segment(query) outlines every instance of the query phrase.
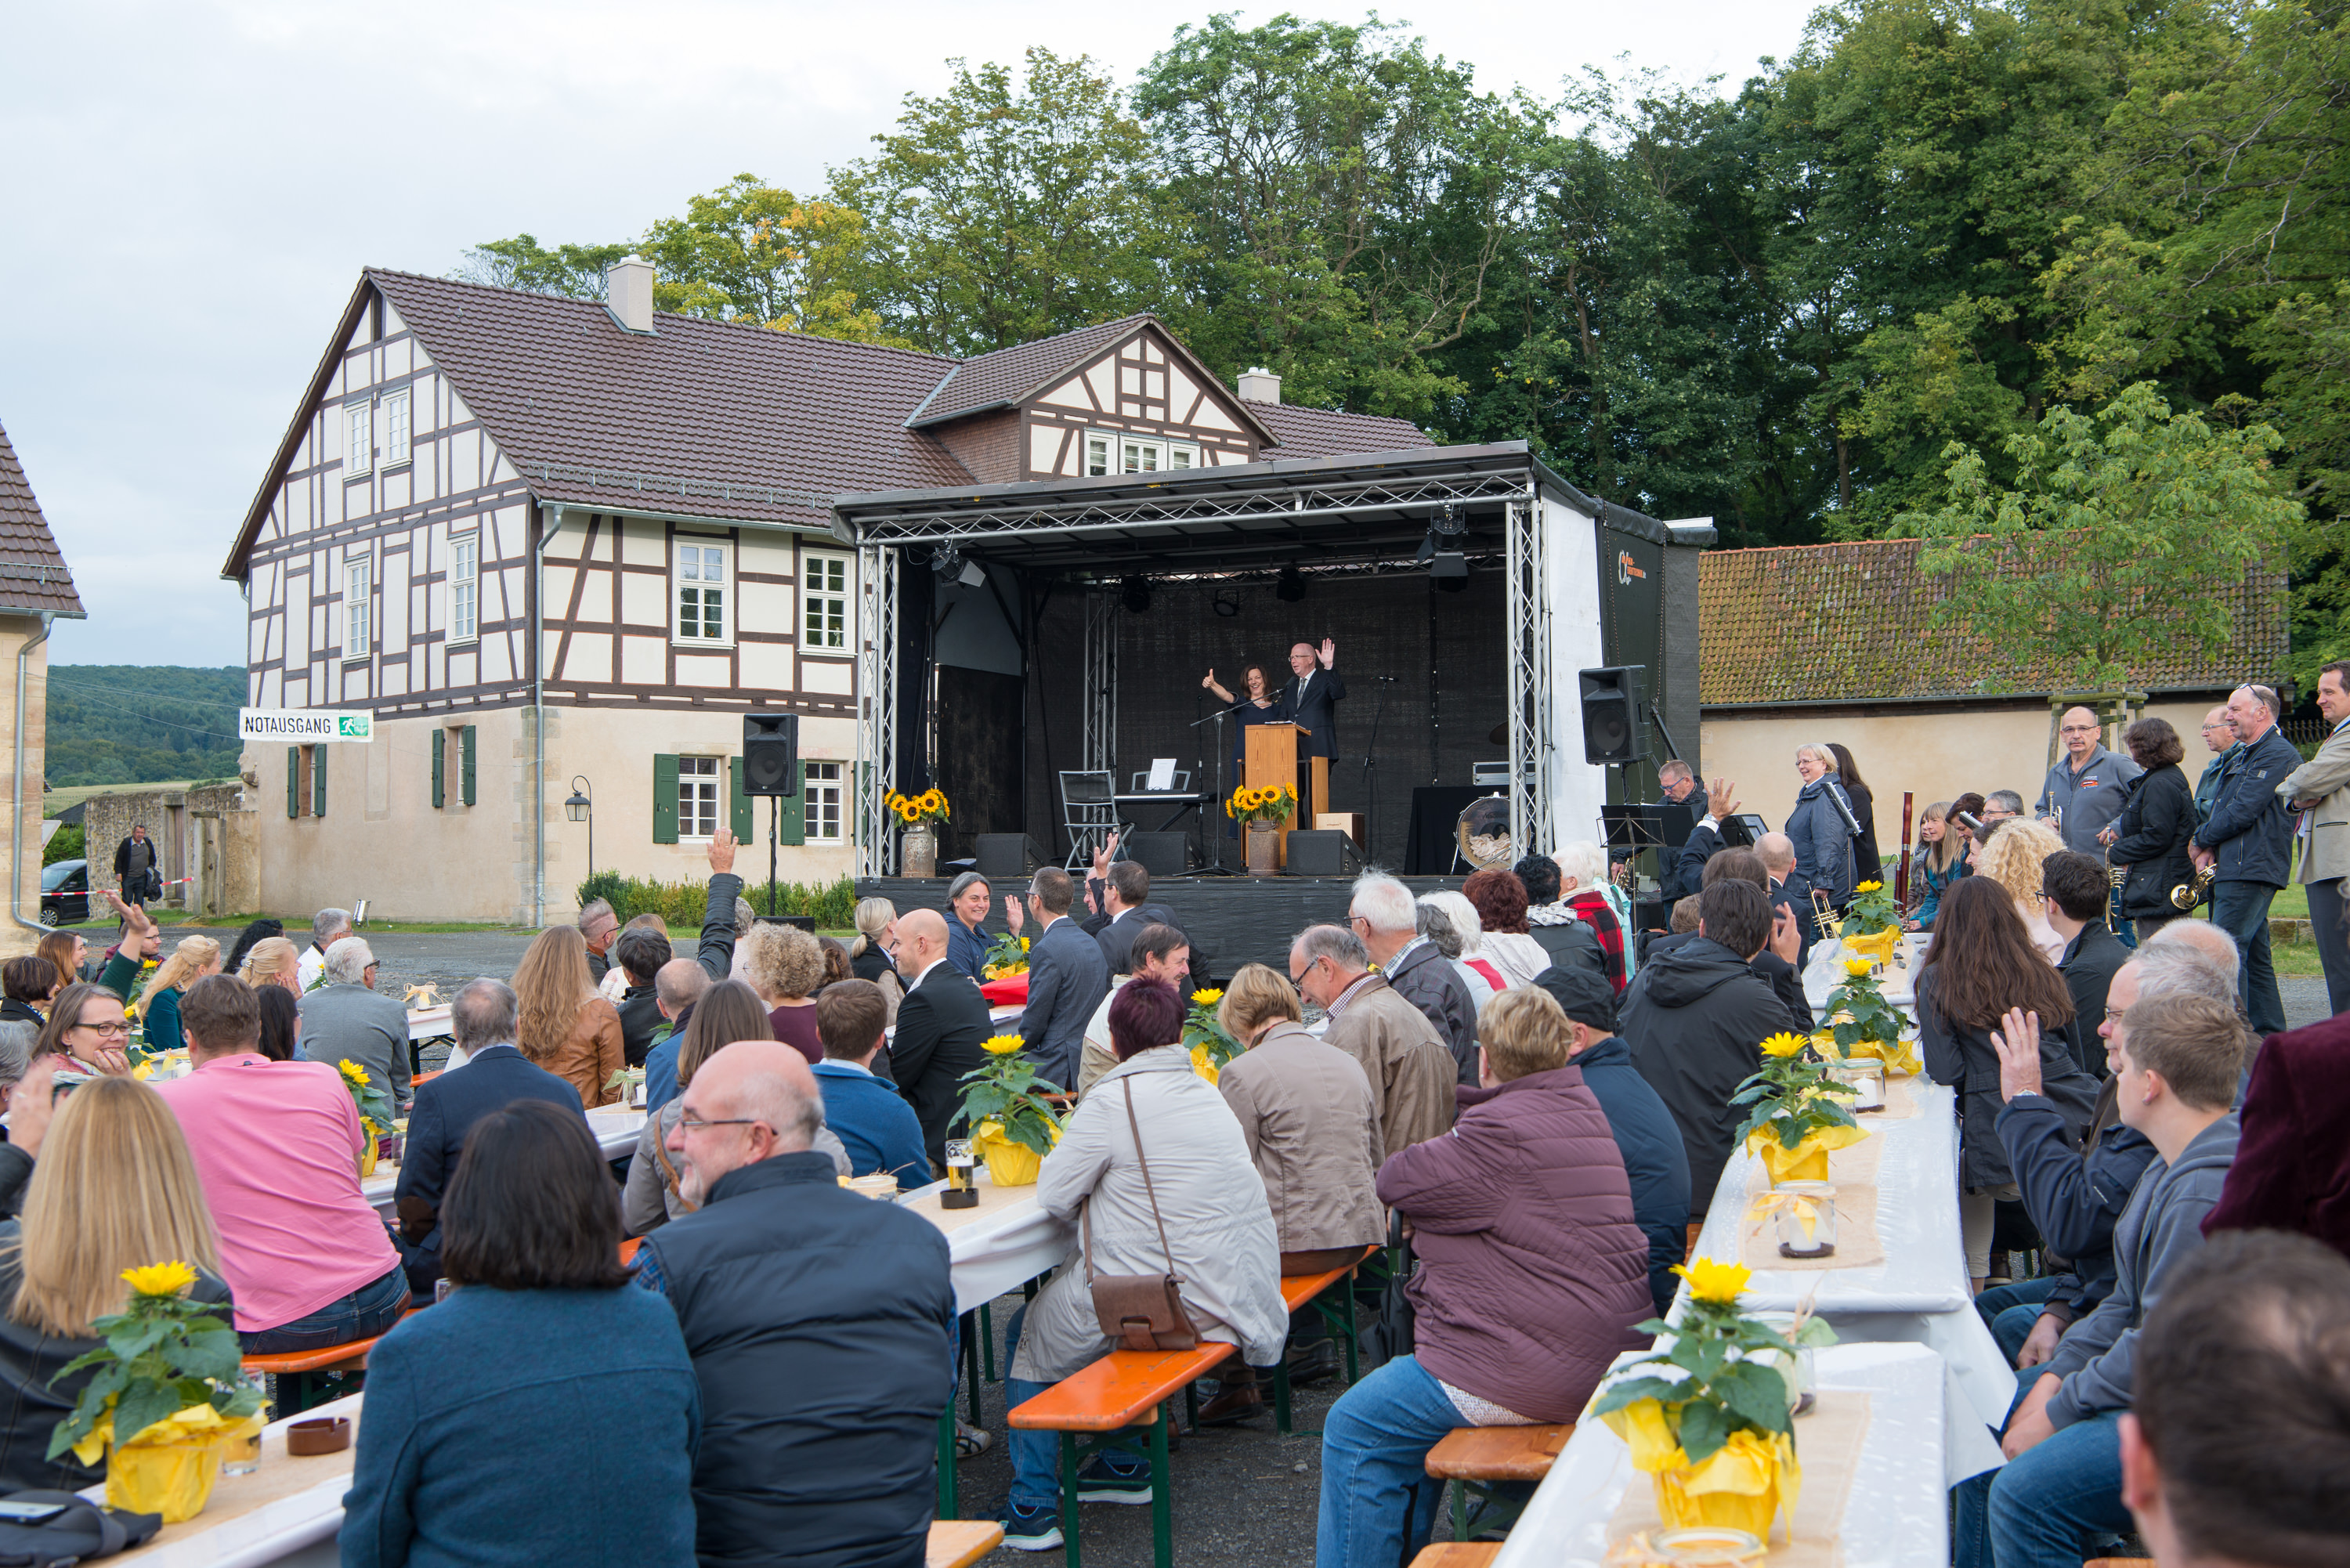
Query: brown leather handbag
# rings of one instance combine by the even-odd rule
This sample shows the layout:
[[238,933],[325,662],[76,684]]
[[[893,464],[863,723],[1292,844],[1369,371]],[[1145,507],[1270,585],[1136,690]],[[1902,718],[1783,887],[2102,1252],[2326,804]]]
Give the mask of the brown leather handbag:
[[1131,1079],[1123,1079],[1121,1085],[1141,1171],[1163,1251],[1168,1257],[1168,1272],[1155,1276],[1097,1276],[1093,1266],[1090,1242],[1091,1199],[1087,1200],[1081,1222],[1086,1276],[1101,1332],[1128,1350],[1189,1351],[1197,1347],[1199,1337],[1180,1300],[1180,1276],[1174,1272],[1174,1262],[1158,1207],[1131,1096]]

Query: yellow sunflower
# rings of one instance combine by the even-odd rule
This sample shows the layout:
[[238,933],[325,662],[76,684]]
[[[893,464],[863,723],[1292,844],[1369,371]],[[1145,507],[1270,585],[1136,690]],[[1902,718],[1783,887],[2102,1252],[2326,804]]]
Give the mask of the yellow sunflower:
[[339,1063],[338,1068],[346,1082],[354,1085],[365,1085],[371,1082],[366,1071],[346,1058]]
[[1760,1042],[1760,1049],[1766,1054],[1775,1058],[1791,1058],[1801,1054],[1807,1043],[1804,1037],[1791,1033],[1781,1032]]
[[130,1285],[132,1291],[140,1295],[164,1297],[178,1295],[195,1282],[196,1272],[188,1263],[175,1261],[133,1268],[123,1272],[120,1277]]
[[1687,1266],[1674,1266],[1670,1272],[1688,1280],[1694,1298],[1699,1301],[1721,1303],[1733,1303],[1751,1280],[1751,1270],[1742,1265],[1721,1263],[1697,1257]]
[[1849,977],[1857,978],[1869,974],[1874,967],[1873,961],[1864,957],[1843,960],[1843,967]]
[[1204,988],[1191,992],[1191,1000],[1193,1004],[1203,1007],[1211,1007],[1220,1002],[1225,992],[1220,988]]
[[1883,885],[1881,881],[1869,881],[1861,883],[1856,886],[1855,891],[1864,893],[1881,890]]
[[942,812],[946,805],[945,798],[941,791],[934,787],[925,793],[920,801],[923,811],[934,813]]
[[1002,1034],[989,1037],[983,1042],[983,1049],[993,1055],[1005,1055],[1021,1050],[1024,1042],[1022,1036],[1017,1034]]

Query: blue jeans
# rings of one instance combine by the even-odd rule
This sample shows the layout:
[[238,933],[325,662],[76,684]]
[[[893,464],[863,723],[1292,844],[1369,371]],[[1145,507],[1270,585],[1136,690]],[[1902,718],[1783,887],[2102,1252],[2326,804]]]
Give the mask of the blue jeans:
[[296,1353],[323,1348],[381,1335],[400,1320],[410,1304],[410,1283],[404,1269],[397,1264],[384,1275],[367,1285],[302,1317],[270,1329],[239,1334],[243,1349],[247,1355]]
[[1467,1424],[1433,1376],[1409,1354],[1391,1360],[1357,1383],[1334,1405],[1325,1421],[1315,1568],[1392,1568],[1413,1558],[1430,1541],[1445,1484],[1425,1473],[1425,1457],[1450,1431]]
[[[1008,1496],[1013,1503],[1058,1513],[1060,1506],[1060,1434],[1054,1430],[1014,1428],[1006,1422],[1006,1439],[1014,1471]],[[1007,1411],[1053,1387],[1055,1383],[1017,1378],[1009,1375],[1024,1324],[1025,1303],[1008,1319],[1003,1354],[1005,1407]],[[1129,1448],[1113,1447],[1097,1451],[1112,1457],[1117,1469],[1124,1472],[1149,1461]]]
[[2220,880],[2213,885],[2212,919],[2235,940],[2241,959],[2240,997],[2253,1033],[2262,1036],[2284,1030],[2285,1021],[2272,962],[2268,924],[2269,909],[2277,889],[2264,884],[2240,880]]
[[1998,1343],[2010,1366],[2014,1367],[2023,1344],[2042,1314],[2042,1305],[2054,1291],[2054,1277],[2044,1277],[1988,1289],[1976,1297],[1974,1304]]
[[[1953,1568],[2075,1568],[2105,1541],[2128,1533],[2135,1522],[2122,1501],[2117,1423],[2121,1411],[2113,1409],[2064,1428],[2003,1468],[1970,1478],[1953,1488]],[[2009,1417],[2027,1399],[2039,1376],[2023,1375]]]

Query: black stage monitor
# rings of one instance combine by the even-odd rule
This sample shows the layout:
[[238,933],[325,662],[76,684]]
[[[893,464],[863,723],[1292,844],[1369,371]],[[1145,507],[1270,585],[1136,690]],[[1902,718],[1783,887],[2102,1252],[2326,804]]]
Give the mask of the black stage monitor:
[[1347,834],[1335,830],[1294,830],[1288,834],[1286,843],[1286,869],[1290,875],[1305,877],[1338,877],[1345,874],[1345,856],[1351,842]]
[[1189,870],[1188,834],[1180,831],[1139,832],[1122,836],[1120,843],[1120,857],[1132,859],[1141,864],[1153,878],[1184,876]]
[[800,793],[797,763],[798,718],[797,714],[750,713],[744,715],[743,793],[747,795],[789,796]]
[[1643,694],[1645,665],[1584,670],[1578,672],[1586,761],[1594,766],[1636,763],[1645,758],[1647,722]]

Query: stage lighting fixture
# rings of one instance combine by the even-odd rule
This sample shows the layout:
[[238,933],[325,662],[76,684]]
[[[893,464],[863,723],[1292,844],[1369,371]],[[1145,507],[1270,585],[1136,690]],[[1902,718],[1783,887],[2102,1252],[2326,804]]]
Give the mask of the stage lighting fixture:
[[1236,591],[1220,588],[1211,597],[1211,607],[1218,617],[1233,618],[1242,614],[1242,606]]
[[940,578],[967,587],[978,587],[986,581],[984,567],[979,563],[962,556],[951,540],[940,546],[932,555],[933,573]]
[[1139,615],[1148,611],[1150,607],[1151,597],[1148,579],[1139,576],[1129,576],[1121,580],[1121,605],[1128,613]]
[[1435,587],[1441,592],[1461,592],[1468,587],[1469,573],[1464,554],[1455,551],[1439,551],[1430,557],[1430,575]]
[[1301,571],[1294,566],[1283,567],[1277,576],[1275,593],[1277,599],[1286,603],[1301,602],[1306,596],[1306,583]]

